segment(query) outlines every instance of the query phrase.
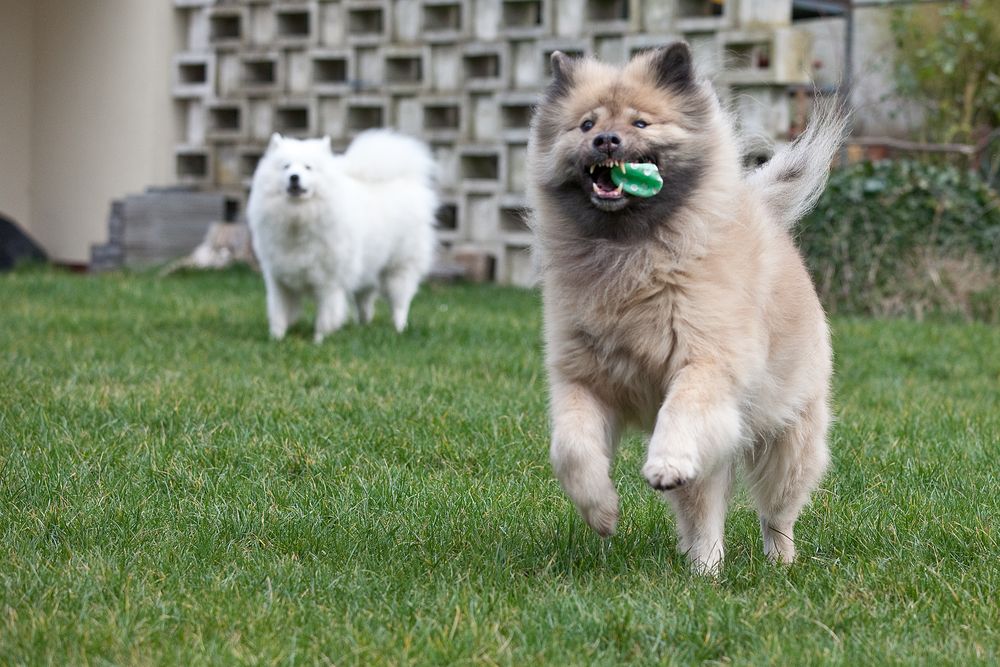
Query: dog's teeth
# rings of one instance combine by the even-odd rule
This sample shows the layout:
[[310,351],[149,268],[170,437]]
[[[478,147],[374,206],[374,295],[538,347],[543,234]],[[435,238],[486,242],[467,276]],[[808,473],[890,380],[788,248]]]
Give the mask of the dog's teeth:
[[596,183],[593,183],[592,186],[594,193],[600,194],[601,191]]
[[623,184],[619,184],[615,191],[618,195],[621,195],[623,192]]
[[595,164],[594,164],[590,166],[589,170],[590,174],[593,174],[595,169],[597,165]]

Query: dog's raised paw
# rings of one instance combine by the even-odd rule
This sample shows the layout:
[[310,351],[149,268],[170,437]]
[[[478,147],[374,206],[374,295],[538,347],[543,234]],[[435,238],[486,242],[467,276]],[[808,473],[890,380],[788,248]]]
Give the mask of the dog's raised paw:
[[688,459],[657,457],[649,459],[642,469],[642,474],[651,487],[659,491],[669,491],[680,487],[692,480],[696,475],[697,471],[694,462]]
[[615,497],[615,502],[601,505],[596,505],[586,508],[581,508],[581,513],[584,519],[590,527],[602,537],[606,538],[612,536],[615,532],[619,518],[619,511],[617,501]]

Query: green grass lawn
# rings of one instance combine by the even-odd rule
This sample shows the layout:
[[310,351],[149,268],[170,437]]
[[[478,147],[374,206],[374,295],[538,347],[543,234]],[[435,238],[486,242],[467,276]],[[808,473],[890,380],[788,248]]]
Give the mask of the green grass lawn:
[[310,327],[300,324],[282,344],[268,340],[260,277],[241,271],[212,275],[88,277],[31,270],[0,278],[0,664],[558,664],[948,664],[1000,662],[1000,397],[1000,330],[981,324],[835,320],[837,362],[834,466],[797,526],[799,561],[788,570],[765,562],[756,521],[743,494],[737,495],[727,528],[727,563],[718,581],[693,576],[675,550],[674,526],[664,505],[640,478],[644,444],[637,435],[625,440],[615,473],[622,496],[622,521],[617,536],[604,542],[584,526],[552,477],[547,463],[546,384],[541,360],[539,296],[534,292],[488,286],[427,286],[417,297],[407,333],[393,333],[384,304],[371,328],[348,327],[321,346],[312,345]]

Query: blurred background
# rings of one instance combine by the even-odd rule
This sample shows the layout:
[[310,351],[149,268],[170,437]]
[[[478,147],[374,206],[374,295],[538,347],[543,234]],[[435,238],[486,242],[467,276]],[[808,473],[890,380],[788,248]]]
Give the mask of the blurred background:
[[856,112],[853,136],[838,161],[828,194],[800,230],[800,240],[823,298],[831,311],[919,315],[941,310],[968,318],[995,320],[1000,310],[996,276],[1000,260],[1000,218],[995,191],[1000,151],[1000,3],[990,0],[960,2],[777,0],[208,0],[0,0],[0,209],[4,254],[42,256],[79,270],[143,269],[188,256],[187,262],[210,267],[249,257],[242,215],[250,177],[272,131],[294,136],[330,135],[339,149],[367,127],[393,127],[428,141],[439,161],[444,205],[439,212],[442,274],[521,285],[533,284],[529,233],[524,223],[524,162],[531,109],[548,79],[548,57],[555,49],[620,62],[639,51],[684,38],[749,137],[745,162],[752,167],[804,128],[816,97],[841,96]]

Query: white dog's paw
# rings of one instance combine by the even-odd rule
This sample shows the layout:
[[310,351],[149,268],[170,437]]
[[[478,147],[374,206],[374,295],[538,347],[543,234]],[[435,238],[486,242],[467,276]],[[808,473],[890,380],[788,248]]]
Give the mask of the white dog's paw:
[[716,577],[720,574],[723,563],[723,552],[721,548],[714,548],[703,554],[688,553],[691,570],[694,574],[712,577]]
[[682,486],[696,477],[698,472],[697,465],[694,459],[690,457],[666,456],[651,456],[647,461],[642,470],[642,474],[651,487],[659,491],[668,491]]
[[276,341],[281,341],[285,336],[288,327],[272,325],[269,328],[271,338]]
[[578,506],[581,515],[589,526],[602,537],[609,537],[614,534],[619,518],[619,500],[617,494],[613,491],[610,495],[606,495],[597,502],[583,506]]

